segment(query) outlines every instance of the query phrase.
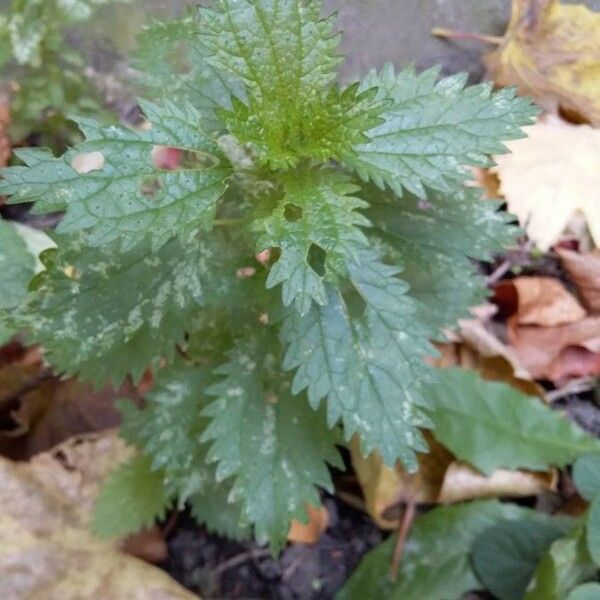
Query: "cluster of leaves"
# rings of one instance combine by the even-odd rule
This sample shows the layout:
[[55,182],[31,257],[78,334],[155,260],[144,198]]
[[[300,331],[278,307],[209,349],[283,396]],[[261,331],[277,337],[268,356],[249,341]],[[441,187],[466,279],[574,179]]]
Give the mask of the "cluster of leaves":
[[439,371],[440,380],[430,387],[435,407],[431,417],[435,423],[435,434],[457,459],[468,462],[487,475],[500,468],[546,470],[552,465],[565,466],[578,457],[573,470],[574,482],[581,496],[592,503],[583,517],[553,516],[512,504],[493,501],[463,503],[448,507],[438,507],[415,520],[396,582],[391,582],[388,573],[395,545],[394,535],[368,554],[338,596],[338,600],[353,600],[374,595],[381,599],[434,600],[460,597],[468,591],[486,589],[500,600],[584,600],[598,597],[599,584],[590,582],[600,571],[600,464],[599,443],[543,404],[502,383],[485,381],[468,370],[450,369]]
[[[117,534],[149,522],[174,501],[191,503],[198,518],[216,530],[237,536],[252,534],[276,551],[284,541],[291,520],[305,518],[306,503],[319,504],[317,487],[332,488],[329,467],[341,465],[337,447],[357,434],[364,453],[379,451],[389,466],[399,459],[410,469],[416,468],[416,453],[428,450],[421,431],[435,423],[435,372],[424,360],[436,353],[430,341],[485,296],[485,284],[470,261],[488,259],[518,234],[496,202],[482,201],[478,189],[463,187],[471,166],[489,164],[488,154],[504,152],[503,140],[518,138],[538,111],[510,90],[494,92],[488,83],[467,88],[465,75],[438,80],[438,70],[396,72],[389,66],[346,88],[335,83],[339,40],[332,19],[323,19],[317,0],[218,0],[177,22],[151,26],[144,34],[137,63],[148,70],[144,82],[154,102],[140,102],[149,125],[140,129],[103,125],[84,117],[77,121],[86,140],[59,157],[38,148],[16,152],[25,165],[5,169],[0,191],[14,202],[34,201],[37,213],[65,211],[54,237],[59,247],[42,255],[45,270],[32,282],[30,294],[11,316],[12,326],[28,330],[31,340],[42,344],[56,369],[100,384],[141,378],[147,368],[155,368],[155,386],[142,410],[124,408],[123,434],[144,453],[113,476],[99,504],[97,529]],[[166,171],[155,159],[160,147],[178,149],[178,168]],[[178,56],[178,71],[165,66],[171,55]],[[122,506],[123,511],[103,511],[107,504]]]
[[125,0],[11,0],[7,15],[0,15],[0,68],[11,68],[18,80],[18,88],[13,95],[11,102],[13,121],[11,128],[11,137],[16,140],[25,139],[32,131],[48,137],[43,141],[60,141],[64,144],[69,142],[78,131],[69,124],[68,114],[100,114],[102,110],[92,86],[83,74],[84,60],[64,39],[64,30],[66,26],[88,20],[97,8],[110,3],[129,1]]

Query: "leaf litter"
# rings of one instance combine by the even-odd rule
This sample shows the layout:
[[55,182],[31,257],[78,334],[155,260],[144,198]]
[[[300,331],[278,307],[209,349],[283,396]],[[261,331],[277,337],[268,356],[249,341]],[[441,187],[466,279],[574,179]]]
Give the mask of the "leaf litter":
[[[600,271],[598,250],[585,253],[559,245],[574,216],[582,214],[594,243],[600,245],[599,182],[600,147],[596,128],[600,122],[598,62],[599,15],[581,7],[565,6],[553,0],[540,0],[527,9],[525,1],[513,0],[513,17],[499,50],[486,56],[486,65],[497,84],[518,86],[552,113],[530,128],[530,138],[508,144],[514,154],[499,158],[496,169],[480,171],[491,186],[496,177],[500,193],[538,248],[564,268],[564,280],[532,273],[519,277],[518,270],[506,273],[494,290],[499,313],[462,321],[458,330],[450,333],[438,365],[478,370],[486,380],[504,381],[530,396],[547,399],[548,380],[559,390],[577,378],[600,375]],[[143,564],[122,554],[113,544],[92,539],[85,528],[91,503],[108,462],[122,461],[127,452],[108,435],[72,440],[48,453],[47,448],[84,428],[99,429],[115,424],[110,401],[94,400],[82,411],[77,398],[90,400],[91,392],[72,380],[35,381],[44,368],[35,349],[27,349],[16,365],[0,366],[0,399],[8,397],[13,429],[0,433],[0,450],[3,440],[27,440],[20,458],[38,454],[28,463],[13,463],[0,458],[0,471],[6,478],[0,490],[28,490],[27,503],[19,504],[10,493],[3,503],[11,505],[0,529],[0,569],[19,564],[37,568],[25,558],[36,548],[60,550],[66,561],[80,559],[75,550],[82,546],[95,574],[84,593],[81,581],[58,581],[54,556],[42,553],[45,583],[57,598],[121,598],[194,598]],[[552,467],[542,472],[499,469],[486,476],[469,463],[458,458],[432,438],[430,455],[419,455],[419,471],[414,475],[397,466],[390,469],[375,453],[366,458],[353,450],[354,466],[365,497],[368,512],[382,529],[398,529],[404,506],[454,503],[479,498],[504,497],[544,497],[558,491],[558,472]],[[448,545],[472,526],[482,514],[499,512],[494,504],[458,504],[443,522],[451,530],[446,539],[443,526],[439,536]],[[288,540],[314,544],[328,525],[328,511],[309,508],[309,524],[294,523]],[[79,155],[72,167],[83,173],[102,168],[103,157]],[[98,597],[93,587],[111,574],[116,560],[126,562],[123,570]],[[445,557],[434,548],[421,551],[423,561],[433,559],[427,569],[443,566]],[[180,159],[167,150],[159,152],[160,165],[169,168]],[[129,576],[150,586],[150,590],[126,587]],[[414,581],[413,591],[425,586],[426,570]],[[462,585],[477,583],[470,571],[463,571]],[[558,118],[557,112],[584,122],[576,125]],[[0,577],[6,586],[30,585]],[[407,570],[413,565],[414,551],[407,554]],[[415,544],[423,530],[417,521]],[[431,600],[440,597],[434,589],[427,597]],[[63,499],[56,510],[55,497]],[[22,390],[34,381],[33,390]],[[25,588],[13,587],[21,595]]]

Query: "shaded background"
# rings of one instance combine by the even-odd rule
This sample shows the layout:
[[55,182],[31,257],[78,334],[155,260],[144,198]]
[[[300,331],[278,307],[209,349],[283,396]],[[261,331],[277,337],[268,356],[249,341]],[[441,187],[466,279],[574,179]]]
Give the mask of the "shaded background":
[[[503,33],[510,14],[510,0],[324,0],[326,13],[337,12],[344,35],[342,48],[347,58],[341,74],[347,79],[363,73],[372,67],[378,67],[390,61],[399,66],[413,63],[420,69],[440,63],[448,74],[466,69],[476,78],[481,76],[480,54],[485,45],[478,43],[439,40],[430,35],[432,27],[442,27],[457,30],[498,35]],[[91,29],[76,32],[74,39],[98,60],[98,39],[102,40],[102,53],[110,49],[126,55],[134,45],[135,34],[151,16],[162,17],[180,14],[184,7],[196,3],[188,0],[139,0],[132,5],[112,6],[104,10]],[[600,0],[585,0],[584,4],[600,11]],[[563,0],[568,4],[581,4],[579,0]]]

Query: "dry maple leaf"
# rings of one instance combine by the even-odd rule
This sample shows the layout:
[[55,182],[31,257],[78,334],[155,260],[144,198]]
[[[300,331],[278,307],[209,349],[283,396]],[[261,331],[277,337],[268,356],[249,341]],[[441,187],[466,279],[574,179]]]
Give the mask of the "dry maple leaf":
[[526,228],[529,237],[541,250],[546,251],[557,241],[573,216],[579,211],[585,216],[591,234],[596,244],[600,247],[600,131],[584,125],[575,126],[550,116],[532,126],[523,129],[530,137],[507,143],[511,154],[495,157],[497,165],[496,170],[501,182],[501,191],[505,196],[510,211],[517,215],[522,226]]
[[487,55],[485,61],[490,77],[500,86],[518,85],[520,93],[531,96],[546,109],[555,112],[559,107],[578,118],[600,126],[600,13],[594,12],[584,6],[570,6],[561,4],[558,0],[513,0],[512,15],[507,31],[499,48]]
[[0,598],[6,600],[198,600],[197,596],[185,590],[160,570],[121,552],[118,541],[100,540],[92,535],[87,526],[91,510],[103,480],[115,464],[130,457],[132,451],[113,433],[72,439],[49,452],[40,454],[27,463],[16,463],[0,457],[0,503],[3,507],[0,516]]

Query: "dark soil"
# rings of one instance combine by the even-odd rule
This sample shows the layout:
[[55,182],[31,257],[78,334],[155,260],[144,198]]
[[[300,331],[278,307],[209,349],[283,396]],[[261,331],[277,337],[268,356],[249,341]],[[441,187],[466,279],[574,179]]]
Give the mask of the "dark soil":
[[276,561],[268,551],[251,543],[236,543],[208,533],[186,515],[181,515],[168,541],[169,559],[161,566],[183,585],[207,600],[226,599],[255,600],[331,600],[347,580],[364,554],[384,539],[382,534],[366,515],[331,496],[325,496],[324,503],[330,516],[330,526],[315,545],[289,544]]

